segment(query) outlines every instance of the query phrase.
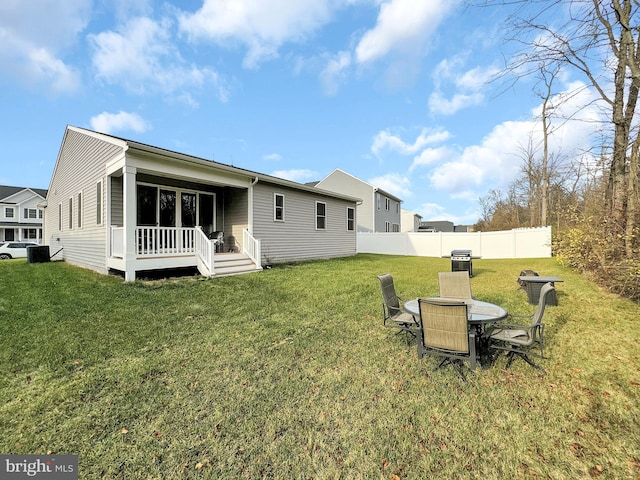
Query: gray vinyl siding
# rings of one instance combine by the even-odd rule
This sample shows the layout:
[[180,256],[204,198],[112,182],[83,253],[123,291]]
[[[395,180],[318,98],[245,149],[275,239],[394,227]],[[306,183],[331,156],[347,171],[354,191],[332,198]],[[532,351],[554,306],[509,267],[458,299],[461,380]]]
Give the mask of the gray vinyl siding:
[[222,221],[225,238],[225,250],[231,250],[238,252],[242,252],[243,230],[248,228],[248,189],[225,188],[223,202],[218,202],[219,206],[224,206],[224,216],[221,221]]
[[[107,199],[106,162],[121,152],[122,148],[87,135],[68,130],[60,152],[48,192],[45,214],[45,228],[43,242],[50,246],[52,255],[62,247],[61,255],[67,262],[103,273],[107,273],[106,258],[108,223],[106,205]],[[96,184],[102,180],[102,225],[96,225]],[[82,225],[78,228],[78,193],[82,193]],[[58,228],[58,204],[62,204],[62,231]],[[72,229],[69,228],[69,198],[72,198]]]
[[[381,193],[377,192],[374,195],[380,195],[380,210],[378,210],[376,205],[376,217],[375,232],[385,232],[385,225],[388,221],[391,225],[390,232],[393,232],[393,224],[401,225],[401,211],[400,204],[398,201],[388,197]],[[390,207],[388,211],[386,209],[386,199],[389,199]],[[374,197],[374,203],[375,201],[375,196]]]
[[[272,263],[351,256],[356,254],[356,231],[347,231],[347,207],[355,208],[355,203],[331,197],[260,182],[254,187],[253,199],[254,203],[254,236],[262,241],[263,262],[269,257]],[[274,221],[274,193],[284,195],[285,221]],[[316,201],[324,202],[326,206],[326,230],[316,230]]]

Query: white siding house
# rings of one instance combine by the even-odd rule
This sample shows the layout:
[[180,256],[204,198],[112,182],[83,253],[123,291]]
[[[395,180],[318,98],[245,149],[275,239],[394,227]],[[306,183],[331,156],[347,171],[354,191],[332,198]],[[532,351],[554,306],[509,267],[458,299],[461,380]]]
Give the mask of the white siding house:
[[360,199],[303,185],[298,183],[80,128],[69,126],[65,132],[48,192],[44,220],[44,240],[55,252],[61,248],[65,261],[103,273],[111,271],[122,272],[126,280],[135,280],[136,272],[184,267],[197,267],[203,275],[214,276],[260,270],[265,263],[350,256],[356,254],[355,206]]
[[420,215],[405,209],[401,209],[401,232],[418,232],[420,227],[422,216]]
[[357,206],[357,226],[358,232],[401,232],[401,206],[402,200],[391,194],[339,169],[336,169],[325,178],[314,185],[318,188],[363,199]]
[[0,186],[0,241],[25,241],[41,243],[42,239],[43,204],[48,191],[42,189],[7,186]]

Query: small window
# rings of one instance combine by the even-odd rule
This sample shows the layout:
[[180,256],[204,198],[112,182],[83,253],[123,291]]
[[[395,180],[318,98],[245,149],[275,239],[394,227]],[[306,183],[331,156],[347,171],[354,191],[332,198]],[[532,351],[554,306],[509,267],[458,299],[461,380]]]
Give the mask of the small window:
[[284,213],[284,195],[275,193],[274,196],[274,221],[284,221],[285,218]]
[[78,193],[77,198],[77,227],[80,228],[82,227],[82,193]]
[[347,207],[347,230],[350,231],[354,231],[355,229],[355,209],[351,207]]
[[14,218],[14,209],[10,207],[6,207],[8,208],[5,208],[5,217],[8,218]]
[[316,202],[316,229],[322,230],[326,229],[326,203],[320,202]]
[[389,232],[391,231],[391,227],[390,222],[386,221],[385,222],[385,232]]
[[40,209],[38,211],[38,218],[41,219],[43,218],[43,211],[44,210]]
[[102,182],[98,182],[96,185],[96,224],[98,225],[102,224]]
[[385,198],[385,209],[386,211],[390,211],[390,200],[389,198]]
[[61,231],[62,231],[62,206],[61,202],[58,206],[58,230]]
[[68,205],[68,225],[69,229],[73,229],[73,198],[69,198]]
[[381,209],[381,197],[379,193],[376,193],[376,207],[379,212]]

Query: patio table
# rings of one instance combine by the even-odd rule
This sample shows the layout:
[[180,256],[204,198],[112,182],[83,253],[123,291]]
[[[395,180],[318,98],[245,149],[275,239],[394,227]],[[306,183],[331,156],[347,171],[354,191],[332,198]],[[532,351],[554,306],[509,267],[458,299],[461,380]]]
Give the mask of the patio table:
[[[469,327],[475,329],[476,337],[476,346],[480,361],[482,362],[482,357],[488,353],[488,342],[483,338],[484,326],[487,324],[496,322],[504,319],[508,316],[508,312],[503,308],[494,304],[474,299],[457,299],[465,301],[468,305],[468,321]],[[420,315],[418,299],[413,299],[405,302],[403,307],[406,312],[418,318]]]

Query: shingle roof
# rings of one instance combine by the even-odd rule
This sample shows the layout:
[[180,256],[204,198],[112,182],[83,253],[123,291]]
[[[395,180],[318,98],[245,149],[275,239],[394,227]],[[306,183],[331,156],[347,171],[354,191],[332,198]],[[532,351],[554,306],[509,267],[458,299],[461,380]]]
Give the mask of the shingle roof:
[[37,194],[46,199],[47,193],[46,189],[33,188],[27,187],[22,187],[8,186],[0,185],[0,201],[4,200],[4,199],[17,193],[28,188]]

